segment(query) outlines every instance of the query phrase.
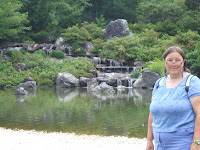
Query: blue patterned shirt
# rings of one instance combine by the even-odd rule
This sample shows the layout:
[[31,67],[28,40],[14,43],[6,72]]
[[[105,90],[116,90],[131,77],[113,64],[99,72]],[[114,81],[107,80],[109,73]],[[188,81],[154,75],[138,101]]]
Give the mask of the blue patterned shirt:
[[153,99],[150,106],[150,111],[153,117],[153,121],[152,123],[153,129],[157,132],[169,132],[178,131],[176,130],[192,127],[194,127],[195,121],[195,114],[192,107],[190,100],[190,98],[200,95],[200,80],[197,76],[193,76],[190,81],[189,89],[188,93],[185,89],[185,85],[187,78],[189,75],[188,73],[187,76],[176,86],[172,88],[166,88],[166,77],[163,81],[161,85],[157,88],[158,84],[159,84],[159,80],[156,82],[153,91]]

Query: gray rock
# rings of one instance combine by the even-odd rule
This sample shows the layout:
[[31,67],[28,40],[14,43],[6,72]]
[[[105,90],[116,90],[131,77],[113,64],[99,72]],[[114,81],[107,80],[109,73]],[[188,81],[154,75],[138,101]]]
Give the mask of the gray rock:
[[23,87],[19,87],[16,91],[17,92],[13,94],[15,95],[28,95],[28,91],[26,91]]
[[86,55],[90,55],[91,53],[91,51],[94,47],[92,43],[88,41],[85,41],[87,42],[82,45],[82,46],[86,51]]
[[112,86],[107,85],[105,82],[103,82],[97,86],[93,89],[93,92],[97,92],[110,93],[114,93],[115,92]]
[[138,88],[153,88],[155,83],[160,77],[160,75],[154,72],[151,72],[147,70],[145,70],[134,83],[133,86],[133,87]]
[[80,83],[79,79],[78,79],[73,75],[69,73],[65,73],[66,72],[62,73],[58,73],[55,78],[55,83],[57,87],[66,88],[74,87],[78,87]]
[[89,81],[90,82],[93,80],[90,78],[84,77],[80,77],[80,87],[87,87]]
[[28,77],[24,79],[24,83],[28,81],[36,81],[30,77]]
[[111,21],[108,25],[104,30],[104,39],[107,39],[105,40],[113,38],[114,36],[118,37],[122,37],[129,36],[133,35],[133,34],[130,30],[128,26],[128,24],[126,20],[122,19],[118,19],[114,21]]
[[36,89],[36,82],[34,81],[27,81],[24,83],[20,83],[17,87],[17,89],[21,87],[22,87],[26,90],[31,90]]
[[99,83],[96,78],[92,78],[88,83],[87,81],[87,85],[88,91],[93,91],[93,89],[97,86],[98,86]]
[[27,65],[23,63],[16,63],[15,65],[14,63],[15,70],[19,71],[23,71],[27,70]]

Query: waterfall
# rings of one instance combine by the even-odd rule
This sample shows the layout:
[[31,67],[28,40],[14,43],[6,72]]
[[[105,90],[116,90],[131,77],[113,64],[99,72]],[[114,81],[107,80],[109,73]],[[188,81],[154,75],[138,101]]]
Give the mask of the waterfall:
[[66,48],[68,51],[68,55],[71,56],[72,54],[71,47],[66,47]]
[[120,86],[122,86],[122,82],[121,79],[118,78],[117,81],[117,87]]
[[112,64],[114,63],[112,62],[114,61],[110,60],[110,66],[114,66]]
[[131,72],[136,72],[137,71],[137,67],[133,67],[133,71]]
[[102,67],[102,72],[105,72],[105,67]]
[[126,67],[126,73],[129,73],[129,67]]
[[133,88],[133,79],[128,79],[128,86],[129,88]]

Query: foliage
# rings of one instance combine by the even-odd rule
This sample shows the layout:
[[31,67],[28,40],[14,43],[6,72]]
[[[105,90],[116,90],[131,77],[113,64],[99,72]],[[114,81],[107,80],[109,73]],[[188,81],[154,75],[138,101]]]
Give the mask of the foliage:
[[174,23],[176,23],[176,22],[182,15],[186,11],[186,7],[185,6],[184,1],[180,0],[175,1],[167,0],[157,1],[151,0],[147,2],[141,2],[138,7],[138,10],[140,15],[138,15],[138,20],[139,20],[146,23],[151,23],[155,24],[158,22],[162,22],[166,21]]
[[30,75],[30,72],[28,71],[23,71],[25,72],[21,71],[16,71],[11,62],[0,62],[0,87],[2,87],[7,86],[5,87],[15,86],[24,81],[24,79]]
[[63,59],[65,57],[64,52],[63,52],[59,50],[54,50],[53,52],[52,50],[51,57],[54,57],[58,59]]
[[[60,33],[65,29],[80,22],[82,20],[81,15],[84,9],[90,5],[88,2],[90,0],[19,0],[24,4],[21,11],[24,12],[28,12],[30,23],[32,27],[32,33],[41,33],[39,38],[41,38],[47,35],[43,35],[43,33],[48,33],[49,36],[59,36]],[[37,39],[37,37],[34,38]]]
[[[62,61],[52,60],[52,59],[47,57],[47,58],[44,57],[40,54],[35,54],[27,53],[23,54],[19,51],[15,51],[12,55],[10,61],[2,62],[1,60],[0,65],[0,87],[7,86],[7,87],[11,86],[16,85],[23,82],[25,78],[29,76],[34,79],[37,83],[37,85],[53,85],[54,83],[54,79],[56,75],[57,74],[61,72],[66,72],[70,73],[74,75],[78,78],[82,76],[87,77],[91,77],[95,76],[93,74],[88,72],[88,70],[93,69],[91,70],[96,70],[93,63],[88,59],[86,58],[79,58],[75,60],[70,59],[67,61]],[[28,70],[24,71],[16,71],[14,67],[13,66],[14,63],[25,63],[27,66]]]
[[47,54],[42,50],[38,50],[36,51],[32,54],[37,54],[41,55],[46,58],[47,56]]
[[26,30],[30,30],[30,27],[26,27],[26,25],[25,24],[29,21],[27,20],[28,14],[26,13],[20,13],[19,11],[22,6],[22,4],[17,0],[1,0],[0,3],[0,39],[13,39],[15,36],[16,35],[25,31]]
[[170,37],[160,38],[159,39],[159,34],[153,30],[150,30],[146,29],[145,31],[140,34],[136,34],[133,36],[131,36],[119,38],[116,37],[107,41],[99,51],[100,55],[103,57],[109,58],[117,60],[123,59],[125,57],[126,62],[136,61],[134,60],[150,61],[156,58],[162,58],[162,54],[165,49],[166,48],[168,43],[172,41],[171,40]]
[[[75,43],[80,45],[85,43],[87,41],[94,40],[98,38],[102,39],[103,35],[103,31],[102,28],[98,27],[94,22],[90,23],[86,22],[81,23],[80,28],[77,23],[76,25],[68,28],[61,34],[65,42],[71,44],[71,45]],[[73,49],[76,50],[76,49],[77,48]]]
[[89,23],[85,21],[81,24],[81,28],[83,28],[87,30],[89,34],[92,39],[102,38],[104,33],[101,27],[97,27],[99,26],[93,22]]
[[99,38],[98,38],[94,40],[93,39],[92,43],[94,47],[92,50],[93,53],[95,54],[99,54],[99,52],[104,48],[102,47],[106,44],[104,40]]
[[86,9],[85,10],[82,15],[83,18],[88,21],[94,21],[94,19],[101,16],[101,15],[105,16],[107,21],[115,20],[116,19],[123,18],[127,20],[129,22],[134,22],[137,15],[137,9],[139,1],[139,0],[101,0],[90,0],[91,5]]
[[146,29],[150,30],[150,29],[154,28],[155,25],[148,23],[150,24],[142,23],[144,22],[139,22],[134,24],[130,23],[128,24],[129,28],[132,33],[140,33],[145,32]]
[[147,69],[148,67],[150,71],[153,72],[157,73],[161,76],[164,76],[164,62],[160,60],[155,60],[154,62],[147,65]]
[[176,43],[189,50],[189,51],[193,51],[195,49],[195,45],[196,45],[199,40],[200,42],[200,36],[197,32],[189,30],[188,32],[184,33],[180,33],[175,36],[174,41]]
[[94,64],[87,58],[81,57],[79,58],[74,60],[70,59],[66,61],[66,65],[63,66],[61,70],[61,72],[68,72],[74,75],[78,78],[83,77],[91,77],[95,76],[93,74],[88,72],[88,70],[96,70],[96,67],[95,69]]
[[18,50],[20,51],[16,50],[8,50],[6,53],[7,56],[11,57],[11,56],[16,54],[14,53],[19,53],[20,52],[22,54],[26,54],[26,51],[24,50]]
[[181,30],[178,26],[177,24],[176,26],[176,24],[169,21],[165,21],[163,22],[157,22],[157,23],[154,28],[155,31],[158,32],[165,34],[167,34],[171,36],[173,36],[177,34],[179,30],[180,31]]
[[103,29],[106,28],[106,21],[103,15],[99,15],[101,16],[98,18],[96,16],[96,22],[97,26]]
[[188,58],[187,64],[193,74],[198,75],[196,76],[200,77],[200,64],[199,66],[200,62],[200,42],[198,42],[195,47],[195,50],[191,52],[186,54],[187,60]]
[[134,72],[131,74],[131,78],[138,78],[141,72],[137,70],[138,71]]
[[86,53],[85,49],[80,46],[80,45],[76,43],[73,43],[71,44],[73,53],[78,54],[86,54]]
[[79,44],[83,44],[87,41],[91,39],[91,37],[88,31],[84,28],[83,27],[79,28],[78,23],[77,25],[67,28],[64,33],[61,34],[65,42],[69,43],[70,44],[75,43]]

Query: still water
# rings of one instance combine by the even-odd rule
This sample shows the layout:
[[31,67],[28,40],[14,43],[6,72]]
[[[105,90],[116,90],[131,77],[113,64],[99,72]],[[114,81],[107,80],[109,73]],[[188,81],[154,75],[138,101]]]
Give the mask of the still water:
[[29,130],[33,129],[35,130],[63,132],[73,132],[78,134],[101,135],[108,136],[112,135],[117,136],[136,137],[141,138],[146,137],[147,131],[147,123],[152,89],[126,89],[122,91],[115,90],[115,93],[108,94],[104,93],[90,93],[86,88],[60,89],[48,88],[50,89],[38,89],[35,91],[29,92],[29,96],[14,96],[15,90],[13,89],[0,90],[0,127],[3,127],[15,129],[15,128]]

